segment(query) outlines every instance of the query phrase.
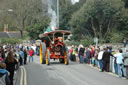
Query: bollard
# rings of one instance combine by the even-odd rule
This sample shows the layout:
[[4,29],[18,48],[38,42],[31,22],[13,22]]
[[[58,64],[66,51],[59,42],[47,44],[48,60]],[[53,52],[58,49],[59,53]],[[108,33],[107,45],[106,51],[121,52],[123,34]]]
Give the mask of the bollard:
[[109,69],[110,72],[113,72],[113,58],[114,57],[110,56],[110,60]]

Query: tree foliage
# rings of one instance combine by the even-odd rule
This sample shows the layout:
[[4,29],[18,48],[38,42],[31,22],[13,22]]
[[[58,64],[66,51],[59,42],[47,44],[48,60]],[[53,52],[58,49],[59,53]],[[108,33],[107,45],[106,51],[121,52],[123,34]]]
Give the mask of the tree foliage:
[[80,2],[73,5],[70,0],[60,0],[60,29],[66,30],[70,30],[70,26],[69,21],[70,21],[73,14],[74,13],[79,10],[82,5],[87,1],[85,0],[80,0]]
[[27,31],[30,38],[31,39],[36,39],[34,40],[39,39],[39,34],[45,33],[44,32],[49,25],[50,21],[51,20],[47,17],[45,18],[40,22],[36,23],[38,22],[31,24],[33,25],[28,26],[27,28],[26,26],[26,31]]
[[[88,43],[92,43],[94,37],[98,37],[101,42],[107,41],[110,42],[120,42],[123,37],[128,36],[128,0],[81,0],[77,3],[73,5],[70,0],[59,0],[60,6],[59,10],[60,18],[59,16],[60,22],[60,29],[73,31],[72,32],[73,36],[72,36],[74,40],[76,40],[79,42],[84,43],[87,45],[89,44],[84,42],[91,41]],[[42,33],[47,26],[49,26],[50,19],[47,16],[47,5],[48,7],[46,0],[0,0],[0,28],[3,28],[4,24],[9,24],[9,28],[14,30],[15,28],[21,32],[21,35],[23,35],[25,29],[27,31],[32,40],[33,39],[38,39],[39,34]],[[56,8],[56,0],[53,4],[55,4],[52,8]],[[13,9],[13,12],[8,12],[7,10],[9,9]]]
[[[122,19],[123,14],[124,10],[126,11],[124,7],[124,5],[122,1],[120,0],[87,0],[85,4],[75,13],[73,15],[71,21],[70,19],[70,24],[72,27],[72,31],[74,38],[74,39],[79,40],[86,38],[89,40],[90,37],[98,37],[100,39],[104,40],[109,41],[109,38],[110,34],[113,30],[114,29],[118,27],[119,25],[118,21],[120,17],[122,20],[122,22],[125,22],[125,19]],[[127,26],[126,23],[125,26]]]
[[5,4],[5,5],[1,7],[4,7],[4,10],[12,9],[13,10],[10,14],[11,19],[12,17],[11,21],[12,20],[11,22],[15,23],[15,26],[14,27],[18,30],[20,31],[22,38],[23,36],[25,27],[30,25],[34,22],[40,22],[46,15],[47,6],[41,2],[41,0],[19,0],[21,1],[17,0],[4,0],[3,4]]
[[125,7],[128,8],[128,0],[123,0],[125,4]]
[[14,38],[16,39],[12,38],[14,39],[10,38],[0,38],[0,44],[14,44],[21,43],[23,41],[20,39],[18,39]]

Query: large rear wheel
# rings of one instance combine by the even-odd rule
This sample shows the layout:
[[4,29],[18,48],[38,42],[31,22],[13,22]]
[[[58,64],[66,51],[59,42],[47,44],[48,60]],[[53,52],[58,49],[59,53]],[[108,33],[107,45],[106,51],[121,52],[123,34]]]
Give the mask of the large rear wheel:
[[45,56],[46,46],[44,42],[42,43],[40,43],[40,60],[41,64],[45,64],[46,62],[46,57]]
[[65,61],[65,65],[68,65],[69,63],[69,53],[67,48],[65,52],[64,51],[65,60],[64,58]]
[[46,54],[46,64],[49,65],[50,65],[50,53],[49,49],[47,49]]
[[64,59],[59,59],[60,63],[64,63]]

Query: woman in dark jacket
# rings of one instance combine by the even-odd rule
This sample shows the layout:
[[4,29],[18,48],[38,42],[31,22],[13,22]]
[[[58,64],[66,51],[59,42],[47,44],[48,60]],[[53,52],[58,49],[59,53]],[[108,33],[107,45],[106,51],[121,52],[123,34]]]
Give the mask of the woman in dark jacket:
[[4,61],[5,57],[5,53],[3,47],[1,47],[0,46],[1,56]]
[[24,64],[27,64],[27,51],[28,50],[24,49]]
[[83,57],[85,49],[82,44],[81,46],[80,44],[79,56],[80,60],[80,63],[83,63]]
[[6,64],[4,63],[0,63],[0,85],[6,84],[4,85],[10,85],[10,82],[8,74],[9,76],[9,74],[7,70],[5,70],[6,66]]
[[10,72],[9,80],[10,78],[10,85],[13,85],[13,79],[15,68],[15,64],[16,66],[17,62],[13,55],[13,52],[11,50],[8,54],[6,60],[5,58],[6,67],[7,65],[6,69]]
[[109,72],[109,68],[110,60],[110,56],[114,56],[109,52],[108,51],[107,47],[106,49],[105,47],[102,59],[103,60],[103,64],[102,73],[105,69],[105,71]]

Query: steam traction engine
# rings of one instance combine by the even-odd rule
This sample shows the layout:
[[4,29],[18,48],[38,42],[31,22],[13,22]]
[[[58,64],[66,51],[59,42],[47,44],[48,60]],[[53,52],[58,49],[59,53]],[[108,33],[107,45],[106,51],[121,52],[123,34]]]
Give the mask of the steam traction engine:
[[67,66],[69,63],[69,57],[68,50],[64,42],[64,38],[65,40],[68,36],[69,34],[70,36],[71,32],[62,30],[55,30],[57,31],[52,31],[47,33],[41,34],[39,35],[40,39],[41,37],[43,41],[44,42],[40,43],[40,62],[43,64],[47,63],[45,64],[50,65],[50,59],[55,59],[53,60],[58,59],[59,59],[60,63],[65,63]]

